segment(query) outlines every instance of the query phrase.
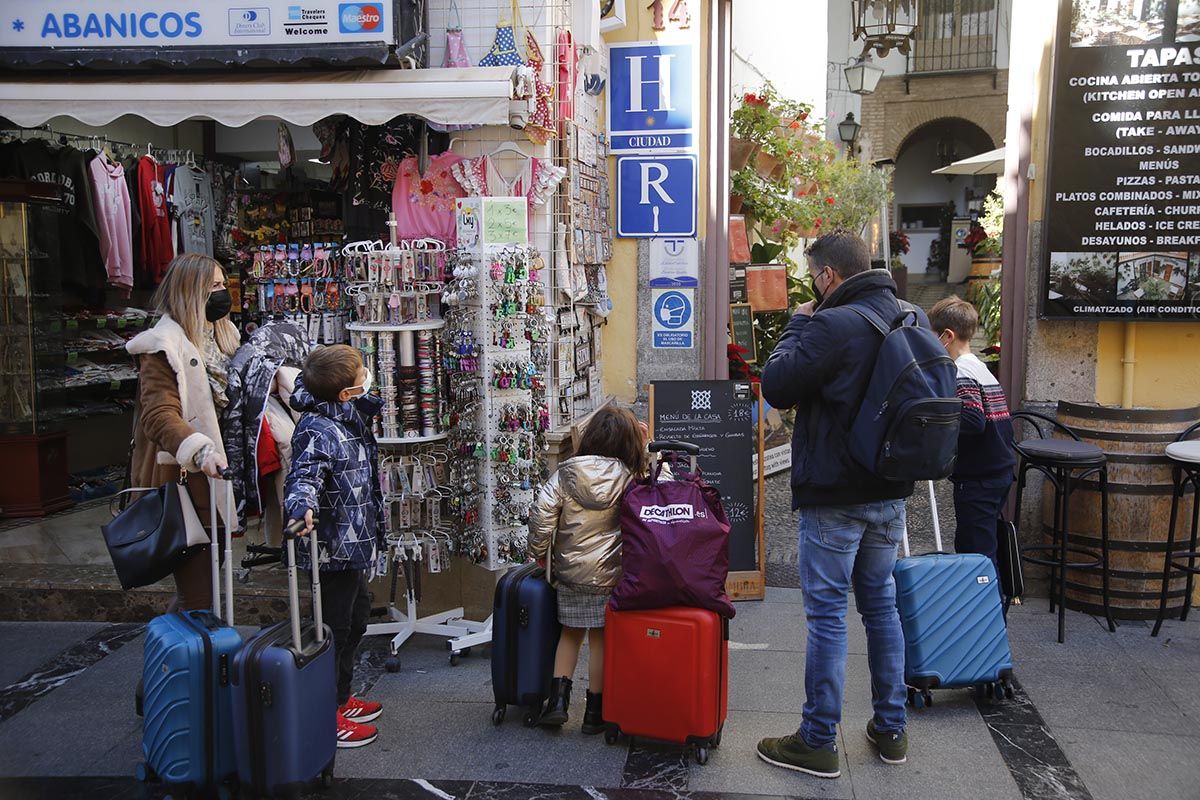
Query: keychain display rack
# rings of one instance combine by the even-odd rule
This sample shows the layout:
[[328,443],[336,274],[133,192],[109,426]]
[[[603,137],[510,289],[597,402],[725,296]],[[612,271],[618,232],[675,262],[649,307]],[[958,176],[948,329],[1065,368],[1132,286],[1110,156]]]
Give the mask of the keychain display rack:
[[[384,522],[390,588],[386,622],[368,625],[366,635],[391,635],[386,670],[400,669],[399,648],[416,633],[446,638],[452,665],[474,647],[491,642],[491,621],[467,621],[463,607],[424,617],[419,616],[422,570],[438,573],[450,568],[450,555],[456,551],[458,528],[453,522],[462,512],[454,500],[451,460],[446,444],[452,422],[447,398],[448,378],[441,331],[446,325],[442,310],[445,281],[452,255],[440,240],[398,241],[393,220],[388,244],[380,240],[348,243],[342,250],[354,320],[347,325],[352,345],[362,352],[364,363],[374,376],[384,404],[377,423],[376,438],[384,452],[380,460],[380,477],[386,512]],[[397,605],[396,597],[401,573],[406,584],[403,610]]]
[[546,476],[543,453],[549,448],[546,436],[551,424],[547,395],[552,325],[548,317],[547,269],[536,247],[490,245],[458,249],[452,280],[447,286],[450,322],[444,334],[455,426],[450,448],[458,495],[455,505],[462,510],[461,549],[470,559],[492,571],[527,560],[527,527],[532,499]]

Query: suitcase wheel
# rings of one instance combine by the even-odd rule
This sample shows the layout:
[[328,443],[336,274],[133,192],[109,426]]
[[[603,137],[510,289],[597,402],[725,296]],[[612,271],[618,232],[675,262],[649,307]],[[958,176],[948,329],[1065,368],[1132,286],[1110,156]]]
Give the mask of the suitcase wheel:
[[332,789],[334,777],[333,768],[331,767],[322,771],[320,778],[320,788],[324,790]]
[[933,705],[933,698],[932,693],[928,690],[918,690],[910,686],[907,690],[907,705],[919,709]]
[[695,750],[695,759],[698,765],[702,766],[707,764],[709,756],[709,749],[704,746],[698,746]]
[[393,654],[386,659],[384,665],[386,671],[390,673],[396,673],[400,671],[401,663],[399,656]]
[[615,726],[610,726],[605,729],[604,738],[606,744],[613,745],[617,743],[620,733],[619,729]]
[[540,717],[540,709],[536,708],[527,709],[522,721],[525,727],[534,727],[538,724]]
[[502,724],[506,715],[506,707],[502,706],[497,706],[494,710],[492,716],[492,721],[495,726],[498,726]]
[[710,742],[710,747],[715,748],[719,748],[722,740],[723,724],[712,738]]

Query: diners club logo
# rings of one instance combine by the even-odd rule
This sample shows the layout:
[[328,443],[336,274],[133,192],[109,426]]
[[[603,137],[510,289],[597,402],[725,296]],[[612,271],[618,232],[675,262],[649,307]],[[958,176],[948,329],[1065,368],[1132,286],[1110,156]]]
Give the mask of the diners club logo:
[[370,33],[382,30],[383,22],[383,6],[379,3],[344,3],[339,5],[339,24],[341,33]]

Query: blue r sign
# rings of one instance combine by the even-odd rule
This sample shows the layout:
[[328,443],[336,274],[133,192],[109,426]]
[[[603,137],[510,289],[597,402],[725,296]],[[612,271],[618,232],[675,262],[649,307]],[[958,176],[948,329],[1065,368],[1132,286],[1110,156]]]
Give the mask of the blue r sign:
[[691,237],[696,235],[697,191],[697,161],[694,155],[665,155],[661,156],[625,156],[617,159],[617,235],[621,237]]

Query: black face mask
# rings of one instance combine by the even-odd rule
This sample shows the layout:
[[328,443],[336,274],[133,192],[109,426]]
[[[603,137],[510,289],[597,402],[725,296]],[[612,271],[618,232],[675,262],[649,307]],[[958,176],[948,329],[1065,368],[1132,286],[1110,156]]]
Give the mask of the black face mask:
[[817,288],[816,276],[814,277],[812,283],[812,288],[817,307],[820,306],[824,300],[823,292]]
[[229,314],[232,306],[232,301],[230,293],[226,288],[220,290],[211,292],[206,303],[205,311],[205,315],[208,322],[215,322]]

